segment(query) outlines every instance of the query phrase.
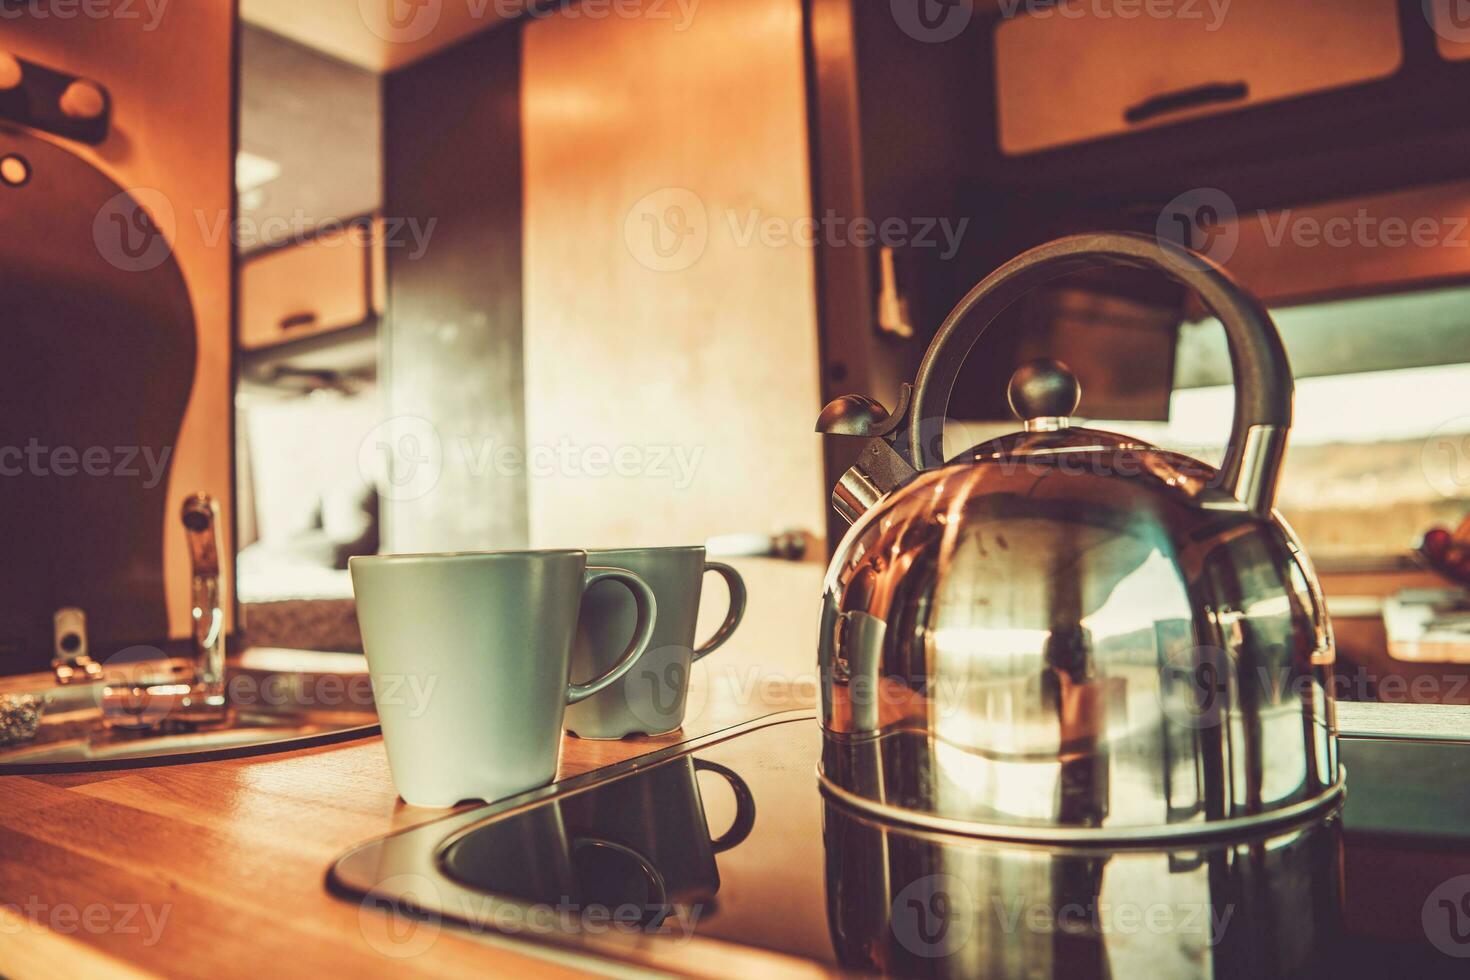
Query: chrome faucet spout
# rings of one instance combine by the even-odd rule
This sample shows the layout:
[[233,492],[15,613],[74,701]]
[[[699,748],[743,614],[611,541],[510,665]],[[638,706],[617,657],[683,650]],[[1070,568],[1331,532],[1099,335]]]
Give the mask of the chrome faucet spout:
[[224,707],[225,633],[221,594],[219,554],[216,530],[219,518],[218,504],[207,493],[195,493],[183,501],[182,516],[190,553],[192,577],[192,614],[196,689],[206,705]]

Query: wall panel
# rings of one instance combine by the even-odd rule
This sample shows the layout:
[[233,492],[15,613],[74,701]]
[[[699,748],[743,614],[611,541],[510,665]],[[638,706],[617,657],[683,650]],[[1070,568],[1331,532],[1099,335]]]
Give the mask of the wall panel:
[[[232,246],[228,232],[233,213],[233,2],[156,4],[101,5],[110,16],[95,17],[80,6],[72,17],[7,17],[0,47],[22,58],[100,82],[110,90],[113,126],[109,137],[95,148],[63,140],[53,141],[92,165],[152,208],[161,201],[172,214],[155,214],[185,278],[198,334],[194,381],[171,461],[162,555],[170,636],[191,635],[190,567],[178,510],[185,495],[204,490],[220,501],[224,517],[219,547],[231,555],[231,377]],[[123,533],[129,515],[119,513],[107,528],[69,528],[69,533],[87,535]],[[134,397],[146,399],[155,380],[145,375],[133,379]],[[65,515],[33,515],[22,519],[66,521]],[[34,560],[34,556],[11,556],[12,561]],[[92,653],[105,657],[109,651],[101,647]]]
[[824,527],[820,440],[812,430],[820,406],[810,196],[800,0],[704,0],[685,14],[677,4],[646,4],[636,16],[554,16],[528,23],[523,35],[525,369],[531,540],[536,546],[694,543],[718,533]]

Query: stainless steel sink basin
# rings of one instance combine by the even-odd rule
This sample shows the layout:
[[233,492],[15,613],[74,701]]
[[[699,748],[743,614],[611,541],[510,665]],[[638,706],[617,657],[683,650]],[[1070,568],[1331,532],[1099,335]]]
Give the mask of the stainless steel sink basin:
[[201,761],[201,753],[213,758],[252,753],[229,751],[244,748],[273,752],[376,733],[376,716],[337,712],[309,712],[296,715],[231,710],[220,727],[161,734],[134,734],[128,731],[103,728],[78,736],[44,740],[44,733],[36,742],[0,749],[0,775],[20,768],[33,773],[37,767],[64,764],[70,768],[104,768],[97,763],[125,762],[130,764]]
[[116,769],[181,763],[285,751],[372,735],[379,731],[370,688],[360,657],[341,660],[347,671],[283,670],[230,664],[226,689],[233,701],[224,711],[188,709],[187,686],[169,683],[169,677],[156,677],[146,686],[119,684],[118,680],[23,689],[46,705],[35,739],[0,747],[0,775]]

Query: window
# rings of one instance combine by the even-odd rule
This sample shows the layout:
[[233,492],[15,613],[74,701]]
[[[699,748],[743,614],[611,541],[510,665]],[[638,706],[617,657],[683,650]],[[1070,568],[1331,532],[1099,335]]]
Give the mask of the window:
[[[1470,287],[1461,286],[1273,309],[1296,376],[1295,419],[1277,504],[1317,560],[1344,561],[1404,553],[1430,525],[1456,526],[1470,510]],[[1181,325],[1169,422],[1095,422],[1088,424],[1127,433],[1217,463],[1229,430],[1234,399],[1223,329],[1211,318]]]

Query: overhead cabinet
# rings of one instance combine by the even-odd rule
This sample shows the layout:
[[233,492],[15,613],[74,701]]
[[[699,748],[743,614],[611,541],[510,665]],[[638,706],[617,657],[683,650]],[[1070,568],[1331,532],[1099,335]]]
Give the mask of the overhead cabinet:
[[1089,0],[1050,7],[1021,5],[1028,12],[1001,19],[993,33],[998,104],[998,142],[1005,154],[1019,155],[1382,79],[1396,72],[1403,58],[1396,0],[1170,0]]
[[240,271],[240,344],[246,350],[259,349],[364,323],[382,310],[382,277],[379,271],[382,237],[375,222],[370,232],[366,224],[244,258]]

